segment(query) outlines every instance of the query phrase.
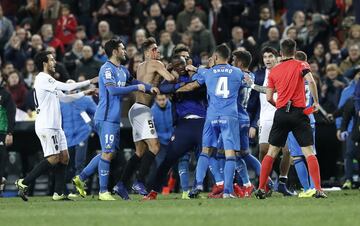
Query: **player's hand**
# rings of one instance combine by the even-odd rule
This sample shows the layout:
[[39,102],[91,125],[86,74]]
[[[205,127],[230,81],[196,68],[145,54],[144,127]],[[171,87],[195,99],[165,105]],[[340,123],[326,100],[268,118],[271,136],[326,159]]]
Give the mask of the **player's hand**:
[[138,86],[138,91],[145,92],[146,91],[145,86],[146,85],[140,84],[136,85]]
[[244,80],[247,84],[249,87],[254,84],[254,82],[250,76],[249,74],[245,73],[244,74]]
[[91,85],[92,84],[94,84],[98,83],[98,76],[95,77],[90,80]]
[[179,74],[174,70],[172,70],[171,73],[174,77],[174,80],[177,80],[179,78]]
[[152,87],[150,90],[151,93],[156,95],[160,94],[160,90],[156,87]]
[[252,127],[250,127],[249,132],[249,138],[251,138],[252,139],[256,137],[256,128]]
[[191,65],[186,65],[185,70],[189,72],[196,72],[197,70],[197,68],[195,66]]
[[83,90],[84,95],[88,96],[93,95],[97,95],[98,93],[98,89],[96,88],[91,88],[89,89],[88,89],[84,91]]
[[13,143],[13,135],[11,134],[7,134],[5,138],[5,145],[7,146],[11,146]]

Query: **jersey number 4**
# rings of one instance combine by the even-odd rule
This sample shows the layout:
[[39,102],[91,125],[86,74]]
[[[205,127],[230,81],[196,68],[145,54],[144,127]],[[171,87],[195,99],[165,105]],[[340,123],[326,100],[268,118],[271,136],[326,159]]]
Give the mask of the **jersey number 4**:
[[228,97],[230,93],[229,89],[228,88],[228,77],[220,77],[217,82],[215,94],[217,96],[219,96],[223,98],[228,98]]

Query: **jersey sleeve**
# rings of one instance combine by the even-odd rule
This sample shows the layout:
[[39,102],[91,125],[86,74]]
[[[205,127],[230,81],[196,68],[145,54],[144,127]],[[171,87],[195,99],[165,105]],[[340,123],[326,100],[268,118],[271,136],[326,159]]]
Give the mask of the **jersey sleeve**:
[[199,68],[197,72],[197,73],[192,76],[192,81],[196,81],[201,85],[203,85],[205,82],[205,74],[208,69],[204,68]]
[[56,81],[54,78],[47,78],[43,77],[42,79],[41,77],[38,83],[36,88],[42,89],[47,91],[54,92],[56,89],[57,88]]
[[310,72],[311,72],[310,65],[306,62],[301,62],[300,67],[301,74],[303,77]]
[[100,77],[103,81],[105,86],[112,86],[116,85],[116,81],[115,78],[114,73],[111,67],[104,67],[106,68],[102,68],[100,72]]
[[275,85],[273,80],[273,76],[271,72],[271,70],[268,77],[267,87],[273,89],[275,88]]

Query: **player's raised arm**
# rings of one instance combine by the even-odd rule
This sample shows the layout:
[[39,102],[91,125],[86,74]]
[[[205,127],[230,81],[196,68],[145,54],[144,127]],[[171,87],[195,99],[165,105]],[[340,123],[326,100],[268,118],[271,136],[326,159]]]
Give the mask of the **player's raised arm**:
[[176,76],[168,71],[165,67],[163,63],[159,61],[152,61],[154,62],[153,66],[154,66],[156,72],[166,80],[169,81],[174,81],[176,78]]

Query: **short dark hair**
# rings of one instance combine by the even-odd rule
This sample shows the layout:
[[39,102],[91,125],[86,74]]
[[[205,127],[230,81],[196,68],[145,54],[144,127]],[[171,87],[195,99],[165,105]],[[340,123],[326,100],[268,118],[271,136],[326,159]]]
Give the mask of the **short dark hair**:
[[190,54],[190,50],[189,47],[185,46],[187,45],[182,44],[178,44],[173,50],[173,55],[177,55],[181,52],[189,52]]
[[264,53],[272,53],[275,57],[279,56],[279,54],[277,50],[269,46],[264,47],[261,51],[261,54],[263,57]]
[[[183,57],[179,55],[173,55],[171,58],[171,62],[174,61],[178,61],[176,60],[180,61],[183,61]],[[185,64],[186,64],[186,60],[184,59],[185,60]]]
[[237,60],[239,60],[245,68],[248,68],[250,65],[252,61],[252,57],[249,51],[243,50],[236,50],[233,52],[233,56],[235,56]]
[[113,50],[117,50],[119,46],[122,42],[120,39],[112,39],[108,41],[107,41],[104,46],[104,49],[106,54],[108,58],[112,57],[112,54]]
[[229,47],[224,43],[222,44],[221,44],[217,46],[216,47],[214,52],[218,54],[221,58],[225,59],[229,59],[231,54],[231,51]]
[[38,52],[35,56],[34,59],[35,65],[38,70],[39,71],[43,71],[44,69],[44,67],[43,63],[47,63],[49,58],[48,59],[48,55],[52,55],[53,54],[49,51],[40,51],[42,52]]
[[305,52],[301,51],[296,51],[295,55],[295,59],[302,61],[306,61],[305,62],[307,61],[307,56]]
[[147,51],[150,47],[151,45],[156,44],[156,40],[152,37],[148,37],[150,38],[147,38],[144,42],[142,46],[143,51]]
[[280,48],[283,55],[287,57],[293,56],[295,55],[296,47],[296,42],[294,40],[290,39],[285,39],[285,40],[281,42]]

